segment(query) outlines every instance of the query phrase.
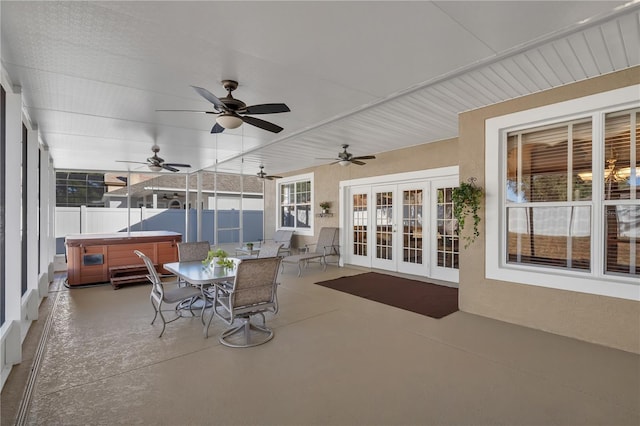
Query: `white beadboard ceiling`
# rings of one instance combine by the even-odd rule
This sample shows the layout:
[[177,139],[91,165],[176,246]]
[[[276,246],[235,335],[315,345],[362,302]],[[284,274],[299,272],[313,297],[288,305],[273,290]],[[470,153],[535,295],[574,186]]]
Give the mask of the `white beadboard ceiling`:
[[[613,1],[420,1],[288,2],[252,1],[149,2],[5,1],[0,2],[2,82],[23,91],[25,112],[50,150],[56,168],[106,171],[147,170],[144,165],[116,161],[145,161],[154,143],[160,145],[160,154],[167,162],[192,164],[190,171],[217,167],[219,171],[254,174],[261,163],[271,175],[327,163],[317,157],[334,157],[346,142],[355,156],[373,154],[457,136],[457,115],[461,112],[634,66],[640,64],[640,3]],[[234,96],[249,105],[284,101],[292,112],[257,116],[285,128],[278,135],[246,124],[218,135],[210,134],[215,115],[155,111],[159,109],[213,110],[190,86],[202,86],[221,98],[226,94],[220,83],[224,78],[240,81]]]

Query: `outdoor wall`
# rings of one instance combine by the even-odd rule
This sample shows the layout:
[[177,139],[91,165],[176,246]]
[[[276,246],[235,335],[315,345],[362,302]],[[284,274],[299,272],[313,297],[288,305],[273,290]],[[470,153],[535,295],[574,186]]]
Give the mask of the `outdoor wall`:
[[[474,244],[461,252],[460,263],[459,303],[461,310],[554,333],[633,352],[640,353],[640,302],[635,301],[508,282],[485,279],[485,239],[498,237],[484,233],[484,209],[482,209],[481,235]],[[478,184],[484,187],[485,121],[490,118],[603,92],[640,83],[640,66],[627,70],[580,82],[461,114],[459,118],[459,164],[461,181],[472,176],[478,178]]]
[[[347,180],[444,167],[458,165],[458,146],[457,139],[450,139],[378,154],[367,151],[366,145],[360,146],[354,155],[363,155],[376,154],[376,160],[367,160],[364,166],[352,165],[344,167],[337,164],[299,170],[285,175],[289,176],[314,172],[314,188],[315,210],[319,209],[318,204],[322,201],[330,201],[333,217],[314,217],[314,237],[294,235],[292,243],[292,247],[300,247],[307,243],[316,243],[319,228],[326,226],[339,226],[339,182]],[[265,223],[265,237],[270,239],[276,228],[276,181],[265,181],[264,205]],[[340,145],[341,141],[336,141],[336,146]]]

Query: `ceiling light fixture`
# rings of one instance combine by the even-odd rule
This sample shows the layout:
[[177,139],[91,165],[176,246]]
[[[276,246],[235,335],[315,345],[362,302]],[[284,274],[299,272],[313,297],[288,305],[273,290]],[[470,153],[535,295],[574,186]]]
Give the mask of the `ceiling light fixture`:
[[338,162],[339,165],[345,167],[350,165],[351,163],[351,162],[347,160],[343,160]]
[[244,121],[238,116],[232,113],[225,112],[216,118],[216,122],[221,126],[226,129],[234,129],[239,127]]
[[147,166],[151,171],[158,172],[162,170],[162,167],[158,165],[151,164]]

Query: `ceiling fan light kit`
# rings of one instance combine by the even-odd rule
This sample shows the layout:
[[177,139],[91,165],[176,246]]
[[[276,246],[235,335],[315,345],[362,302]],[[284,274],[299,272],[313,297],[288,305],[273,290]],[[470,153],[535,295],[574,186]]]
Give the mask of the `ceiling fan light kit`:
[[157,165],[149,164],[148,167],[151,171],[156,172],[160,172],[163,168],[161,166]]
[[242,125],[243,121],[240,117],[232,113],[224,113],[216,118],[216,122],[225,129],[234,129],[239,127]]
[[350,161],[346,160],[342,160],[338,162],[339,165],[345,167],[349,166],[351,163]]

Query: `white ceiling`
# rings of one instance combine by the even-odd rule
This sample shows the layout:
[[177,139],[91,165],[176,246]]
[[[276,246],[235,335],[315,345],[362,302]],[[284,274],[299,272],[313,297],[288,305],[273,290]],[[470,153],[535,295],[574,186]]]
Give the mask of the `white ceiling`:
[[[457,136],[457,113],[640,64],[640,3],[613,1],[480,1],[228,2],[77,2],[1,1],[0,5],[3,81],[22,88],[25,111],[49,149],[57,169],[110,170],[147,170],[143,165],[119,162],[115,160],[146,161],[155,142],[161,149],[160,155],[168,162],[192,164],[190,171],[218,166],[218,171],[256,173],[261,163],[271,175],[327,163],[317,157],[334,157],[347,142],[353,155],[367,155]],[[221,98],[226,94],[219,81],[230,78],[241,83],[233,95],[249,105],[284,101],[292,112],[257,116],[285,128],[278,135],[246,124],[218,135],[210,134],[215,115],[155,111],[159,109],[213,110],[190,86],[202,86]]]

